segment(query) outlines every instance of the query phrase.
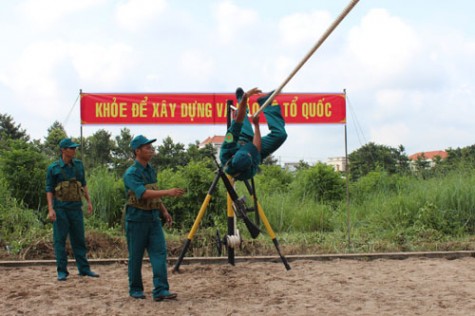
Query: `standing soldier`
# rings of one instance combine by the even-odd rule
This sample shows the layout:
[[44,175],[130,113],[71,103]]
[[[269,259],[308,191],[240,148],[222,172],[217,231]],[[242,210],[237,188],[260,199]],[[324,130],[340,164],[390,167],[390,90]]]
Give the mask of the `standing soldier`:
[[81,161],[75,158],[76,150],[79,144],[75,143],[68,137],[60,141],[59,145],[61,153],[61,157],[50,165],[47,170],[46,179],[46,194],[48,205],[48,217],[53,223],[54,248],[55,252],[57,267],[57,275],[59,281],[65,281],[69,274],[67,267],[67,255],[65,247],[67,237],[69,233],[72,250],[80,276],[99,277],[99,275],[90,270],[90,266],[86,256],[87,250],[85,242],[85,237],[82,204],[82,196],[86,199],[88,206],[88,214],[91,214],[93,210],[90,198],[86,184],[84,167]]
[[126,234],[129,256],[128,264],[129,294],[132,298],[145,299],[141,270],[144,253],[147,250],[152,268],[154,288],[152,294],[154,301],[175,299],[177,294],[169,291],[169,286],[167,274],[167,251],[165,238],[163,230],[161,216],[169,227],[172,223],[172,218],[167,209],[160,199],[165,196],[178,197],[184,194],[184,189],[175,188],[163,190],[157,188],[157,173],[149,163],[154,154],[152,144],[157,139],[148,139],[141,135],[134,137],[130,144],[135,157],[134,163],[126,171],[123,177],[126,193],[128,197],[125,222]]

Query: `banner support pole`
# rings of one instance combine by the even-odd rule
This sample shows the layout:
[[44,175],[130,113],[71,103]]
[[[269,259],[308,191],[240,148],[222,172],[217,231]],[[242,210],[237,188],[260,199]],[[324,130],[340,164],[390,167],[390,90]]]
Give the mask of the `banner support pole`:
[[[83,126],[81,116],[81,106],[80,107],[80,137],[81,153],[81,157],[82,161],[84,158],[84,154],[85,154],[84,150],[83,135]],[[80,104],[81,104],[82,90],[83,89],[79,89],[79,94]]]
[[[347,120],[345,117],[344,131],[345,153],[345,171],[346,177],[345,175],[346,181],[346,197],[347,219],[347,235],[348,247],[350,250],[351,246],[351,218],[350,205],[349,184],[349,179],[350,173],[349,175],[348,153],[348,147],[347,126]],[[345,109],[346,107],[346,89],[343,90],[345,97]],[[345,111],[346,113],[346,108]]]

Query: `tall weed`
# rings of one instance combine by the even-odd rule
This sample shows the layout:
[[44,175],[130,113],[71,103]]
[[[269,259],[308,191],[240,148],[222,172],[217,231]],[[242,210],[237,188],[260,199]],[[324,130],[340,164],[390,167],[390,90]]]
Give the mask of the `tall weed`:
[[110,228],[122,224],[123,209],[125,202],[125,195],[123,181],[116,176],[115,173],[111,172],[105,167],[99,167],[91,171],[91,173],[87,180],[87,184],[94,210],[94,217],[106,223]]
[[312,199],[304,200],[294,196],[279,194],[264,194],[259,200],[270,223],[274,230],[285,232],[326,232],[331,231],[335,228],[334,219],[334,215],[335,211],[333,207],[327,204],[319,203]]
[[0,204],[0,246],[6,248],[8,252],[15,254],[19,253],[23,248],[31,243],[35,240],[51,233],[51,226],[45,226],[38,216],[38,212],[30,209],[26,209],[23,204],[10,196],[7,183],[4,179],[0,177],[0,199],[3,201]]

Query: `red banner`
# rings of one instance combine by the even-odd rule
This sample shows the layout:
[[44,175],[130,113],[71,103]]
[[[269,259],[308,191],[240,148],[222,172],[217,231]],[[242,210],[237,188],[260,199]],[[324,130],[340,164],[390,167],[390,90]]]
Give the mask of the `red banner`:
[[[81,124],[226,124],[227,113],[226,106],[227,100],[233,100],[233,104],[236,104],[235,94],[226,93],[188,94],[143,94],[101,93],[95,94],[81,93]],[[297,93],[284,93],[278,95],[273,102],[279,102],[286,123],[337,124],[346,124],[346,103],[345,94]],[[250,114],[254,113],[259,108],[256,95],[249,99]]]

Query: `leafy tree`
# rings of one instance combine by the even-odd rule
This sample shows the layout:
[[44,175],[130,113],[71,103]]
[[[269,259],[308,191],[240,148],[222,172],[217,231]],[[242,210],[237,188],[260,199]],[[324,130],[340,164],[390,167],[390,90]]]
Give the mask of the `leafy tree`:
[[109,166],[112,162],[112,153],[115,149],[115,143],[111,138],[111,134],[104,129],[100,129],[95,133],[91,136],[86,139],[85,146],[83,150],[85,158],[83,158],[86,168],[105,165]]
[[113,161],[115,169],[117,175],[122,176],[122,175],[131,163],[134,158],[133,155],[132,150],[130,147],[130,143],[133,138],[128,128],[124,128],[120,130],[120,135],[115,137],[116,145],[113,150]]
[[163,141],[162,145],[158,145],[158,155],[156,155],[152,158],[151,163],[156,166],[159,166],[159,169],[163,169],[170,168],[176,171],[179,166],[185,166],[188,162],[185,150],[185,146],[181,143],[177,143],[175,144],[170,136],[167,136]]
[[262,165],[277,165],[278,163],[278,159],[276,159],[273,155],[269,155],[269,156],[265,158],[262,162]]
[[399,145],[399,147],[398,148],[394,150],[396,157],[397,165],[396,163],[397,172],[401,174],[409,173],[410,169],[409,158],[405,152],[405,148],[403,145]]
[[433,173],[436,175],[445,175],[449,169],[445,163],[441,156],[437,155],[433,158],[434,167],[433,168]]
[[57,157],[59,154],[59,143],[62,139],[67,137],[67,134],[62,124],[57,121],[55,121],[52,125],[52,126],[48,128],[47,132],[48,132],[47,136],[45,137],[45,141],[43,146],[47,155],[51,157]]
[[19,201],[23,201],[27,208],[39,210],[46,205],[46,201],[44,188],[45,184],[45,175],[48,163],[48,159],[44,154],[40,152],[32,145],[21,139],[10,140],[8,145],[9,149],[1,151],[0,160],[0,170],[3,174],[8,186],[10,189],[13,197]]
[[12,139],[16,140],[19,139],[24,141],[28,141],[29,137],[24,129],[21,129],[21,124],[17,125],[15,123],[10,115],[0,113],[0,141],[2,141],[8,139]]
[[383,145],[378,145],[372,142],[370,142],[349,155],[350,172],[351,178],[354,182],[371,171],[375,171],[379,168],[386,171],[391,174],[398,172],[401,168],[406,169],[407,164],[404,152],[403,153],[404,147],[400,146],[398,149]]
[[433,159],[433,162],[435,166],[436,166],[442,163],[442,157],[439,155],[435,155]]
[[212,144],[206,144],[204,148],[199,148],[199,141],[197,141],[193,144],[189,144],[187,149],[186,152],[186,157],[187,161],[196,161],[209,160],[210,164],[214,165],[214,162],[212,160],[212,156],[218,158],[217,155],[216,149],[214,148]]
[[474,165],[475,161],[475,144],[470,146],[464,147],[460,148],[460,147],[454,149],[450,148],[446,150],[448,156],[443,163],[447,168],[453,169],[459,167],[470,167]]
[[309,163],[303,160],[301,160],[297,163],[299,164],[295,167],[297,171],[302,170],[309,169],[311,167]]
[[430,167],[430,163],[425,156],[425,155],[423,152],[422,154],[418,156],[415,162],[416,168],[416,170],[421,172],[422,171],[427,169]]

